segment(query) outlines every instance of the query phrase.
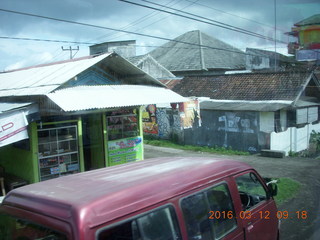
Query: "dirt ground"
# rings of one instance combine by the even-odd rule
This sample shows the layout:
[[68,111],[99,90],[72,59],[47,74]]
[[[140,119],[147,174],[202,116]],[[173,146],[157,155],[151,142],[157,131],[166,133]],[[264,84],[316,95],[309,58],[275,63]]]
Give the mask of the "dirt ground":
[[[280,240],[315,240],[320,239],[320,159],[294,157],[274,158],[261,157],[260,155],[240,156],[226,156],[207,153],[188,151],[145,145],[144,152],[145,159],[154,157],[185,156],[210,156],[220,158],[226,158],[246,162],[252,166],[264,177],[289,177],[301,183],[302,187],[296,197],[283,204],[278,207],[279,211],[287,211],[292,218],[284,219],[281,222]],[[298,218],[297,212],[306,211],[307,215],[306,219]]]

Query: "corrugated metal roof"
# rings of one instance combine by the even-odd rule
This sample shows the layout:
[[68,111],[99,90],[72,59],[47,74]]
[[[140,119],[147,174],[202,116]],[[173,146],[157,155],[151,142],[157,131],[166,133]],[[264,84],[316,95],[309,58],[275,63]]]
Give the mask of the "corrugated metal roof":
[[2,113],[10,111],[19,109],[24,108],[31,105],[32,104],[34,103],[7,103],[1,102],[0,105],[0,113]]
[[61,62],[53,64],[44,65],[36,67],[28,68],[15,71],[0,73],[0,97],[11,96],[41,95],[44,95],[54,90],[60,86],[64,83],[76,76],[76,75],[92,66],[110,55],[110,53],[98,56],[82,59],[71,61]]
[[189,101],[187,99],[168,89],[160,87],[145,86],[139,85],[103,85],[99,86],[82,86],[64,89],[46,95],[63,110],[66,111],[77,111],[93,109],[98,109],[118,107],[135,106],[160,103],[181,102]]
[[294,102],[292,101],[277,101],[273,100],[269,101],[248,101],[226,100],[215,100],[209,99],[211,100],[205,100],[200,102],[200,109],[220,110],[235,111],[233,110],[240,111],[276,111],[290,106]]
[[[198,30],[193,30],[185,33],[157,48],[150,52],[149,54],[168,70],[173,71],[189,71],[209,69],[245,69],[245,55],[241,50],[237,49],[230,45],[213,37],[201,32]],[[219,49],[230,50],[228,51],[222,51]]]

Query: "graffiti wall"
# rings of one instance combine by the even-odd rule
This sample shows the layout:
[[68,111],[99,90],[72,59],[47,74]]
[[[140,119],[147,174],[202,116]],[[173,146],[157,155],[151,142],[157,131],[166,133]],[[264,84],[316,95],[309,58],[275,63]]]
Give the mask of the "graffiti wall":
[[201,125],[200,114],[200,108],[198,100],[192,100],[192,101],[181,103],[179,105],[179,113],[181,121],[181,125],[183,129],[186,129],[194,127],[194,125]]
[[256,152],[261,148],[261,139],[264,140],[264,136],[260,136],[259,127],[259,113],[255,112],[237,112],[223,111],[201,110],[201,119],[202,123],[201,126],[195,127],[191,129],[184,129],[184,140],[185,144],[207,146],[212,147],[214,146],[230,148],[237,150]]
[[157,135],[159,134],[158,126],[156,116],[156,109],[157,111],[156,105],[147,105],[142,111],[142,119],[143,129],[144,133],[148,134],[152,134]]
[[181,128],[180,116],[178,109],[168,108],[158,108],[154,105],[149,105],[144,108],[143,114],[143,130],[145,135],[151,135],[157,138],[168,139],[172,138],[172,135],[178,135],[182,133]]

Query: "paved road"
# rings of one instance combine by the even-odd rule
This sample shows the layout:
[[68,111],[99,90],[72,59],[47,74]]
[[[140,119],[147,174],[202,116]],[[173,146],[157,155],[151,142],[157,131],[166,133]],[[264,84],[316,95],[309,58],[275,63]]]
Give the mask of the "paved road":
[[[207,153],[188,151],[145,145],[144,152],[145,159],[162,156],[162,157],[175,156],[210,156],[220,158],[227,158],[245,162],[253,166],[263,177],[289,177],[301,183],[302,187],[296,197],[278,207],[280,211],[288,211],[292,217],[292,219],[283,219],[281,225],[280,240],[316,240],[320,239],[320,159],[302,158],[295,157],[277,158],[268,158],[257,155],[243,156],[226,156]],[[306,219],[298,218],[297,210],[299,212],[301,218],[301,211],[306,211],[307,215]]]

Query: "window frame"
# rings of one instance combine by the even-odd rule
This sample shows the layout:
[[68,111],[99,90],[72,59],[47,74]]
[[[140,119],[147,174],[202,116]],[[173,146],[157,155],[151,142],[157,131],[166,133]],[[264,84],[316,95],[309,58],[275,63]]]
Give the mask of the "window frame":
[[[166,203],[166,204],[153,208],[144,212],[142,212],[136,215],[131,216],[127,219],[124,215],[124,219],[121,220],[96,229],[94,234],[95,238],[93,239],[98,240],[99,238],[99,234],[102,232],[130,221],[136,220],[141,217],[145,216],[151,213],[152,212],[158,211],[162,209],[168,208],[169,209],[173,224],[176,229],[175,229],[178,236],[177,240],[178,239],[182,240],[181,228],[180,227],[179,220],[176,208],[173,203]],[[131,212],[130,214],[127,215],[131,215]]]
[[[270,198],[270,194],[269,190],[265,185],[263,180],[257,172],[251,170],[247,170],[249,171],[242,172],[234,176],[234,181],[236,188],[238,192],[239,199],[240,197],[240,192],[238,188],[237,179],[238,177],[243,176],[247,174],[249,175],[249,174],[253,173],[256,177],[266,193],[266,199],[262,200],[258,203],[245,210],[241,209],[243,211],[250,211],[250,212],[259,206],[267,202]],[[242,205],[241,199],[240,201],[241,205]]]
[[[227,187],[228,192],[230,197],[234,212],[234,216],[233,218],[235,222],[235,227],[231,229],[223,235],[218,238],[217,239],[215,235],[213,240],[217,240],[222,239],[228,235],[234,232],[241,227],[241,222],[236,218],[237,214],[236,209],[236,204],[234,200],[232,192],[229,190],[231,189],[229,184],[228,181],[224,180],[223,181],[217,182],[212,185],[208,185],[204,188],[200,188],[195,189],[190,193],[189,194],[184,196],[179,199],[179,210],[180,210],[183,217],[183,224],[186,231],[187,238],[188,236],[189,238],[186,222],[185,216],[184,212],[182,208],[182,201],[185,199],[197,194],[207,192],[212,189],[221,185],[225,184]],[[207,204],[207,207],[209,207],[208,199],[206,198],[205,200]],[[211,209],[208,209],[208,215],[210,210]],[[212,223],[209,224],[212,226]],[[209,214],[208,217],[209,219]]]

